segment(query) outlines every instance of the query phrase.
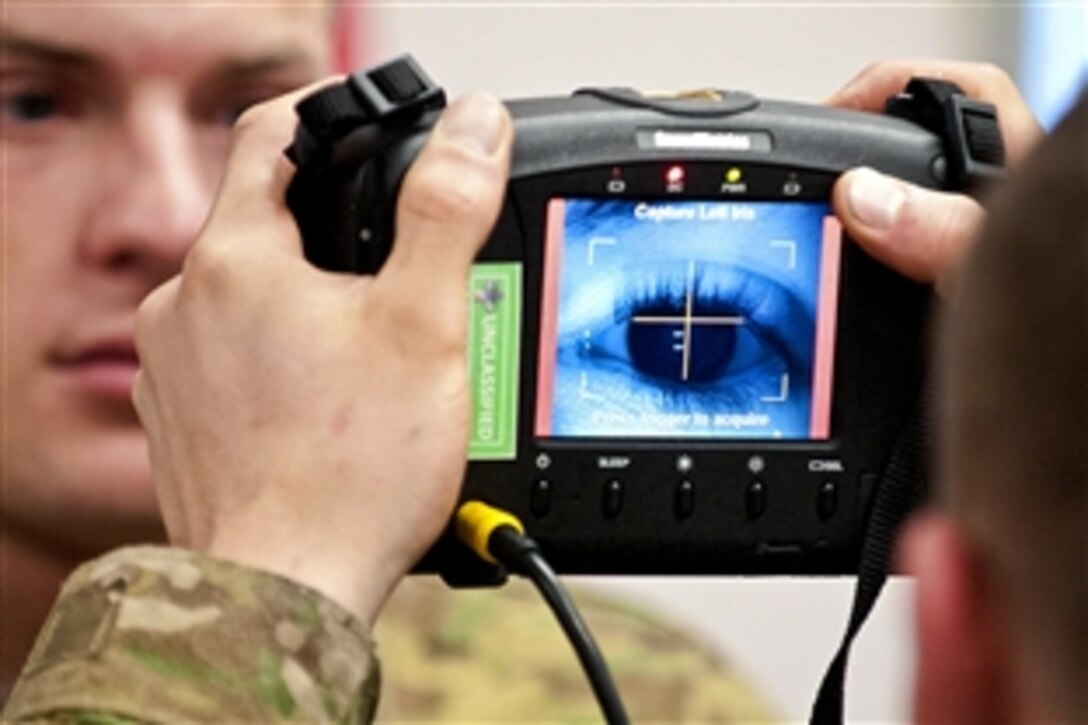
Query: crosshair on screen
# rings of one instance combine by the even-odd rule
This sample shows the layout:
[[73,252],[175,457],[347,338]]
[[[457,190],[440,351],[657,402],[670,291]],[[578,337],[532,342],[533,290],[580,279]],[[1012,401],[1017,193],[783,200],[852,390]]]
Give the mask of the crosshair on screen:
[[811,439],[828,437],[840,233],[825,203],[650,201],[557,199],[549,204],[535,434],[542,437],[682,437]]

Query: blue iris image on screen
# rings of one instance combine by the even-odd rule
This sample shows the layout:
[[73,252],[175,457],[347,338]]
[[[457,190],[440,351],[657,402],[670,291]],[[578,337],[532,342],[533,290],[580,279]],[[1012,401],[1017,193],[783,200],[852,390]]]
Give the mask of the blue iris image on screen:
[[551,309],[546,309],[541,366],[543,416],[538,416],[537,435],[548,437],[750,438],[809,439],[813,429],[813,376],[817,358],[831,352],[816,349],[825,220],[830,213],[827,203],[653,201],[565,199],[550,202],[546,283],[552,285]]

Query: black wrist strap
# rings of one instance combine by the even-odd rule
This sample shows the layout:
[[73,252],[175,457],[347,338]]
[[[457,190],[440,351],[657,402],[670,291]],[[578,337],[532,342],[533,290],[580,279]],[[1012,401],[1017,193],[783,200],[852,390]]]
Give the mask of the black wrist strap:
[[946,186],[951,189],[970,191],[991,179],[1000,178],[1004,171],[1005,150],[995,105],[967,97],[958,85],[934,78],[915,77],[910,80],[903,92],[888,99],[885,113],[912,121],[943,138],[946,150]]
[[844,688],[849,656],[853,642],[876,602],[887,578],[898,534],[902,525],[924,496],[927,478],[928,422],[927,407],[924,399],[902,429],[876,492],[864,539],[854,597],[847,627],[840,645],[822,680],[810,718],[812,725],[839,725],[844,719]]

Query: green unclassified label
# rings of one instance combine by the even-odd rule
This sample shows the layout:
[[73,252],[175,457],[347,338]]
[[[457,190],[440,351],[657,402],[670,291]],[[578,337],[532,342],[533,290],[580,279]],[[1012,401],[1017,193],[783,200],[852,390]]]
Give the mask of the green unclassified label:
[[468,354],[470,383],[472,391],[472,414],[468,454],[469,460],[513,460],[516,455],[516,444],[521,312],[521,265],[517,263],[480,263],[473,266],[470,281]]

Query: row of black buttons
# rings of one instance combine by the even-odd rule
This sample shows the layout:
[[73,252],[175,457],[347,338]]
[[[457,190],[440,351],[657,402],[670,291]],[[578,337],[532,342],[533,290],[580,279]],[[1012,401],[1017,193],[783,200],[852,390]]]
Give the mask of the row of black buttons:
[[[768,487],[762,480],[754,480],[748,486],[745,496],[745,513],[751,522],[761,518],[767,510]],[[610,479],[604,486],[602,492],[602,515],[608,519],[614,519],[622,512],[624,501],[624,485],[619,479]],[[827,521],[833,517],[838,507],[838,483],[828,480],[821,483],[817,491],[816,502],[816,512],[821,521]],[[688,518],[695,512],[695,484],[686,478],[678,482],[674,494],[674,516],[681,520]],[[530,512],[539,519],[547,514],[551,506],[552,485],[548,479],[537,479],[533,485],[530,498]]]

